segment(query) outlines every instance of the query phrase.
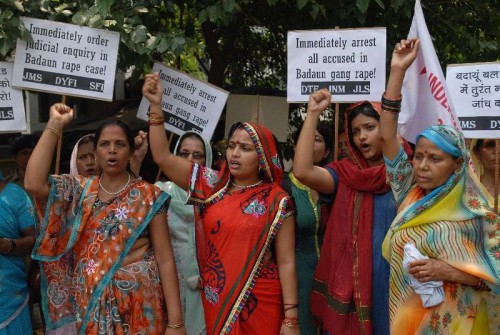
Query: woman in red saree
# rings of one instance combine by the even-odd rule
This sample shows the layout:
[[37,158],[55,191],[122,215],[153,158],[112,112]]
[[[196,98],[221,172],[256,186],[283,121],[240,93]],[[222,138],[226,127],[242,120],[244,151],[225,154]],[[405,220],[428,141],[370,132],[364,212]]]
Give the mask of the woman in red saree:
[[297,282],[295,268],[294,241],[294,219],[292,205],[289,197],[280,186],[283,172],[275,139],[268,129],[254,123],[240,123],[233,127],[229,137],[226,159],[219,173],[192,163],[175,156],[169,151],[169,144],[162,126],[164,121],[160,106],[162,91],[157,74],[148,74],[143,89],[144,96],[150,101],[150,144],[154,159],[169,178],[178,185],[190,192],[190,201],[197,204],[196,233],[197,253],[202,282],[202,298],[208,334],[299,334],[297,314]]

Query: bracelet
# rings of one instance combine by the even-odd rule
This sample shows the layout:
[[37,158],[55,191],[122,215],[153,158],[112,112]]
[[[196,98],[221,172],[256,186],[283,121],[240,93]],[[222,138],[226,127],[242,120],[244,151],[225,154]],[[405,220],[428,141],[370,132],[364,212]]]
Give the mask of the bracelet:
[[401,109],[401,104],[402,98],[401,94],[399,98],[394,100],[386,98],[385,93],[384,91],[384,93],[381,100],[382,104],[382,110],[392,113],[397,114],[399,113]]
[[16,248],[16,243],[13,239],[7,238],[3,238],[3,239],[8,241],[10,245],[9,244],[9,249],[5,252],[0,253],[0,254],[5,255],[12,253]]
[[477,283],[473,286],[471,287],[475,290],[480,291],[488,291],[490,290],[487,284],[480,278],[479,277]]
[[285,317],[282,322],[282,325],[295,328],[299,327],[299,322],[298,317]]
[[184,323],[179,323],[177,324],[172,324],[174,325],[167,324],[166,327],[172,329],[176,329],[184,327]]
[[164,120],[164,116],[163,114],[149,113],[149,121],[155,122],[157,121],[161,121],[159,120],[163,121]]
[[394,107],[400,107],[402,99],[402,98],[401,94],[397,99],[390,99],[386,98],[385,91],[382,96],[382,104],[383,104]]
[[298,304],[285,304],[285,306],[289,305],[288,306],[290,307],[286,307],[284,309],[284,313],[285,312],[289,310],[293,310],[292,309],[298,308]]
[[164,124],[164,120],[156,121],[150,121],[152,120],[148,121],[148,125],[151,126],[159,126]]
[[49,126],[45,128],[44,131],[47,131],[53,133],[58,139],[60,135],[60,131],[53,127]]

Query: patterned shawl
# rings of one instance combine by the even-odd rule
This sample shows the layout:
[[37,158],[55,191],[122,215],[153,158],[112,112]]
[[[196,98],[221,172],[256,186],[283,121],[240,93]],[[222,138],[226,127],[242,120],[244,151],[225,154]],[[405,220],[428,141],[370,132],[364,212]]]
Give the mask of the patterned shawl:
[[[470,334],[474,319],[480,319],[478,310],[481,302],[481,294],[468,286],[455,283],[445,283],[446,298],[444,303],[433,308],[425,309],[416,303],[415,294],[402,267],[403,247],[406,242],[412,242],[426,256],[442,260],[458,269],[483,279],[493,291],[500,292],[500,243],[500,219],[490,208],[477,178],[468,166],[469,154],[462,134],[450,126],[431,126],[420,135],[429,139],[442,150],[449,153],[458,152],[463,161],[458,171],[452,174],[446,183],[425,195],[422,189],[415,185],[400,197],[400,210],[391,227],[383,243],[383,255],[391,263],[390,290],[390,305],[391,331],[395,333],[405,333],[403,328],[413,327],[411,333],[424,334],[428,331],[448,331],[453,330],[453,334]],[[407,171],[398,170],[398,173],[411,175],[411,166],[405,162]],[[397,180],[403,176],[389,175],[390,180]],[[415,324],[409,321],[413,318],[418,319]]]

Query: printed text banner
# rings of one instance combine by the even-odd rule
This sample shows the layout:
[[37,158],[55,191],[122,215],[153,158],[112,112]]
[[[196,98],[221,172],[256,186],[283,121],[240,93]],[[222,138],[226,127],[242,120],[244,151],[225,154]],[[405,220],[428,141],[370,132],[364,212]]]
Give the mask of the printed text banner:
[[26,131],[26,118],[22,90],[16,89],[12,87],[13,71],[13,63],[0,62],[0,132],[22,132]]
[[332,94],[332,102],[352,102],[362,100],[379,101],[385,88],[386,28],[318,30],[310,31],[288,31],[287,54],[288,63],[287,78],[287,102],[307,102],[311,93],[322,88],[328,88]]
[[119,39],[119,33],[109,31],[56,22],[23,17],[23,22],[33,38],[33,42],[28,42],[18,39],[16,49],[13,81],[15,86],[35,90],[67,95],[93,98],[103,100],[111,101],[113,96]]
[[447,70],[446,80],[460,123],[463,133],[466,138],[491,138],[500,139],[500,62],[492,63],[460,64],[452,65],[448,65]]
[[[186,74],[159,63],[154,63],[153,72],[159,72],[161,82],[163,89],[163,97],[161,105],[162,110],[165,117],[165,128],[181,136],[185,131],[193,131],[198,133],[204,138],[210,140],[212,136],[226,102],[228,96],[228,92],[214,86],[193,78]],[[137,117],[148,121],[149,101],[143,97],[139,107]]]

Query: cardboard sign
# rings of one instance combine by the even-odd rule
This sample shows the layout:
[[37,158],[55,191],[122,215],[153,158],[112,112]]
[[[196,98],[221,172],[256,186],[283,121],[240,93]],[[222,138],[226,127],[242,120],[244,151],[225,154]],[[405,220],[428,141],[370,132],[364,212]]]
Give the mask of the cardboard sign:
[[[159,63],[155,63],[153,67],[153,72],[158,72],[163,89],[163,95],[161,107],[165,117],[165,128],[181,136],[185,131],[193,131],[199,133],[204,139],[211,139],[214,131],[224,107],[229,93],[215,86],[198,80],[184,73]],[[137,117],[141,119],[148,120],[149,101],[143,97],[139,107]]]
[[0,62],[0,132],[26,132],[26,118],[22,90],[16,89],[12,87],[13,69],[13,63]]
[[65,95],[77,96],[112,101],[113,95],[119,39],[119,33],[62,23],[23,17],[22,20],[26,27],[33,37],[33,42],[28,42],[18,39],[16,47],[13,84],[17,87]]
[[450,94],[452,98],[455,109],[460,121],[461,128],[466,138],[491,138],[500,139],[500,62],[492,63],[460,64],[448,65],[447,70],[446,80]]
[[288,61],[287,102],[308,102],[310,94],[322,88],[328,88],[332,95],[332,102],[353,102],[362,100],[379,101],[385,89],[386,29],[382,28],[363,29],[318,30],[310,31],[288,31],[287,54]]

